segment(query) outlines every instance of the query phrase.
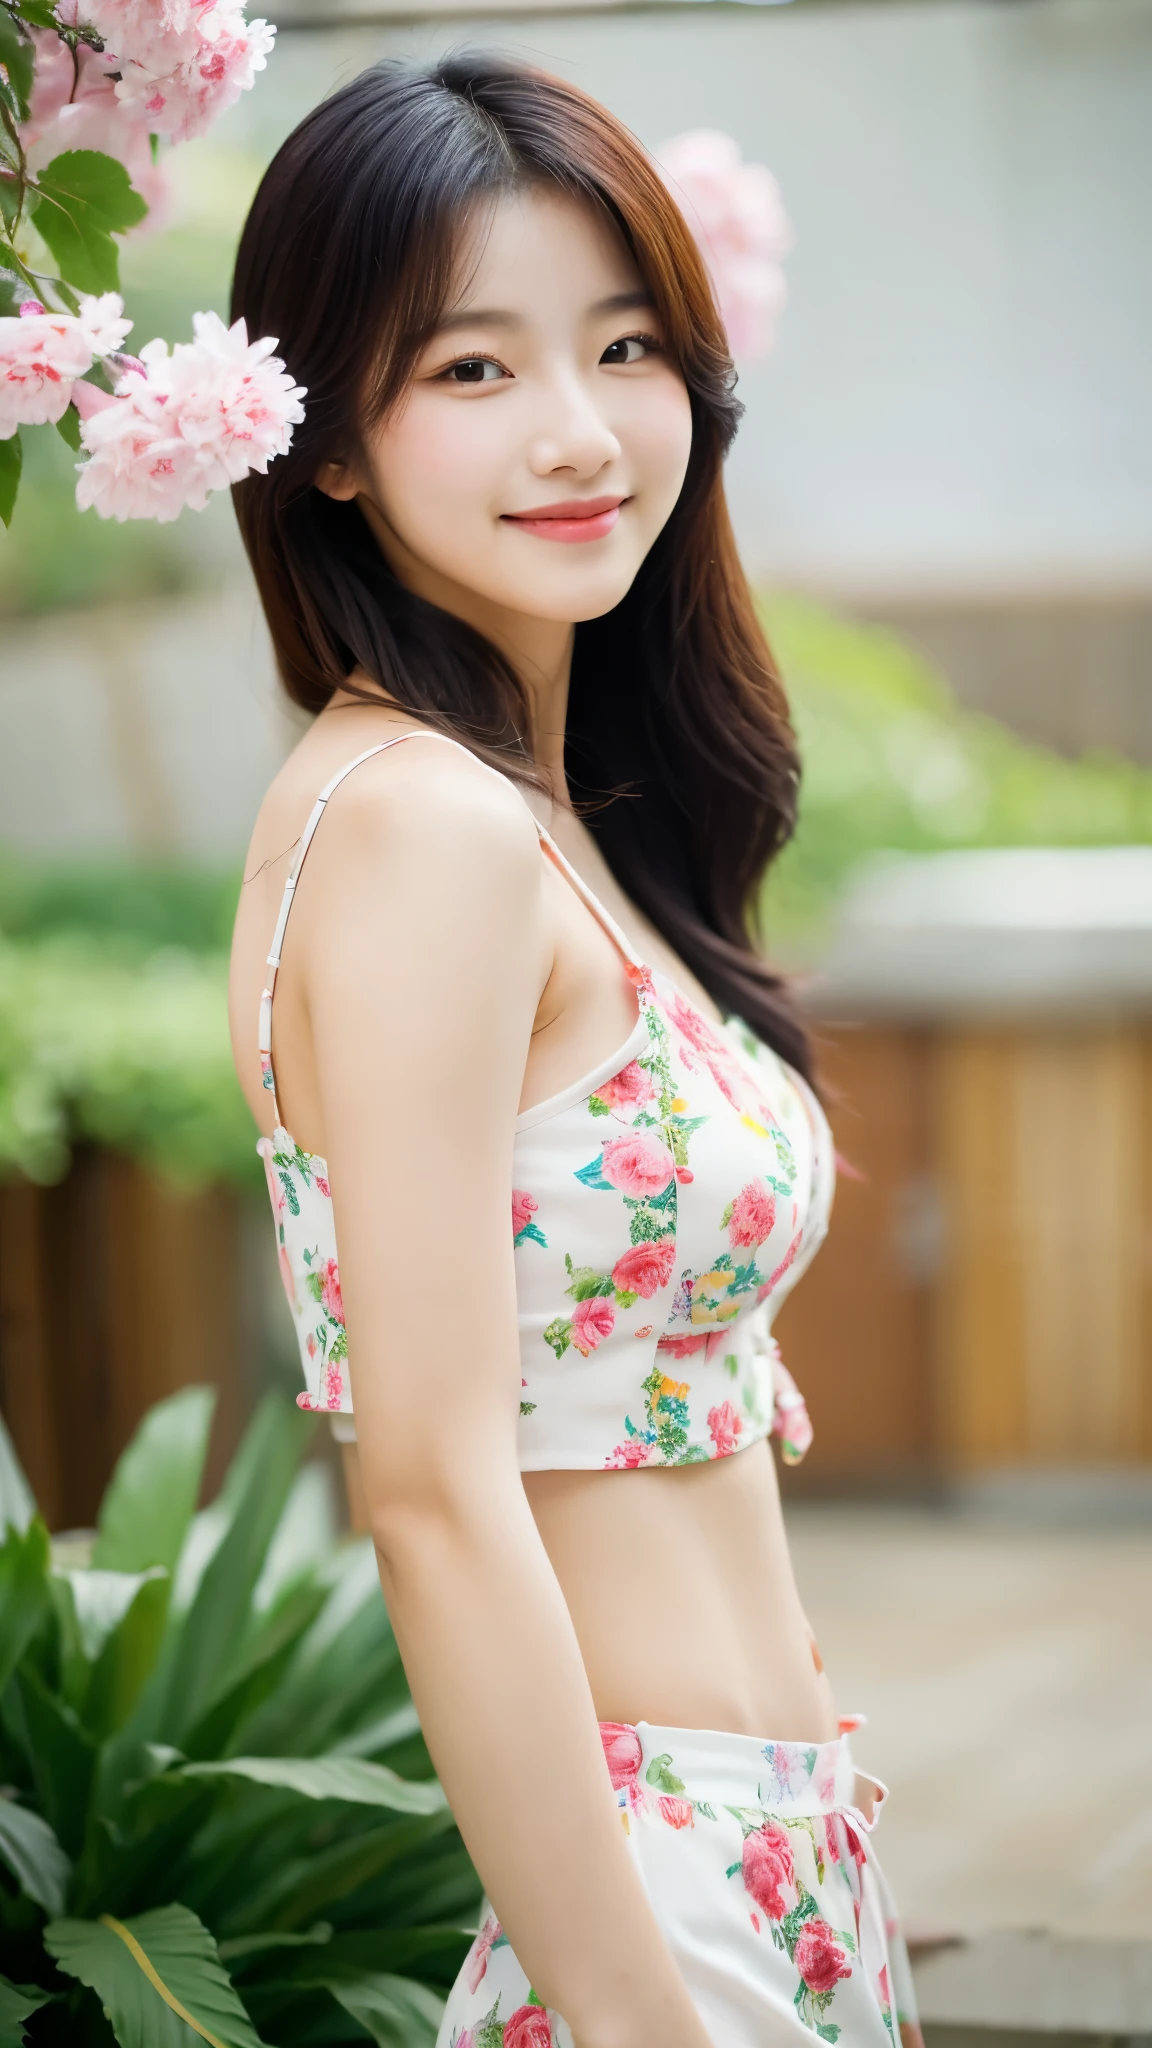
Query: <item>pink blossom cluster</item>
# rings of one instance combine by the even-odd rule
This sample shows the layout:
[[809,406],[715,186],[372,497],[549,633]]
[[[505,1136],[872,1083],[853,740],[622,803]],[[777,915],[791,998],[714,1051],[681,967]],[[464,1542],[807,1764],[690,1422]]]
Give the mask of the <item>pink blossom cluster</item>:
[[118,159],[125,166],[133,185],[149,206],[149,225],[154,227],[163,209],[165,182],[162,169],[153,158],[147,118],[127,111],[119,99],[109,60],[86,44],[77,45],[75,69],[71,52],[55,31],[34,29],[35,59],[28,119],[21,129],[21,140],[30,171],[41,172],[55,156],[73,149],[95,150]]
[[0,318],[0,440],[10,439],[20,426],[59,422],[72,399],[76,385],[97,358],[119,350],[133,323],[123,318],[123,301],[115,292],[99,296],[81,298],[79,315],[46,311],[38,301],[26,300],[17,316]]
[[270,460],[289,449],[293,426],[303,420],[302,391],[273,352],[277,344],[271,337],[249,343],[243,318],[228,329],[214,312],[194,315],[194,342],[169,348],[162,339],[149,342],[119,381],[113,396],[83,384],[73,393],[82,416],[82,442],[89,459],[81,465],[76,498],[81,510],[92,507],[105,519],[153,518],[162,523],[174,520],[185,506],[202,511],[211,492],[229,486],[254,470],[265,473]]
[[64,0],[70,12],[77,12],[105,40],[104,67],[119,72],[115,94],[129,119],[144,122],[148,131],[180,143],[201,134],[251,86],[273,45],[275,30],[262,19],[246,22],[243,0],[79,0]]
[[794,240],[776,179],[764,165],[744,162],[737,142],[719,131],[701,129],[681,133],[654,152],[658,168],[681,209],[705,259],[732,353],[738,358],[752,359],[766,355],[773,345],[776,324],[787,297],[782,263]]

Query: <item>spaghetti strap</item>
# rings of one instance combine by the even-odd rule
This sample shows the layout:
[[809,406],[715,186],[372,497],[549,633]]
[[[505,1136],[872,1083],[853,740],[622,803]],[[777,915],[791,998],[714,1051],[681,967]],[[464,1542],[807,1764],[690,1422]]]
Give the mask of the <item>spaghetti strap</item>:
[[[327,804],[346,777],[366,761],[405,741],[422,738],[440,740],[477,759],[470,750],[449,736],[422,728],[400,733],[365,750],[343,765],[322,788],[306,823],[290,867],[267,961],[268,975],[260,998],[258,1044],[263,1088],[271,1093],[275,1129],[284,1130],[278,1103],[272,1055],[272,1020],[273,1004],[284,939],[301,870]],[[634,982],[647,979],[647,969],[634,953],[622,931],[526,804],[546,855],[592,913],[618,949]],[[482,761],[478,764],[507,783],[509,779]]]

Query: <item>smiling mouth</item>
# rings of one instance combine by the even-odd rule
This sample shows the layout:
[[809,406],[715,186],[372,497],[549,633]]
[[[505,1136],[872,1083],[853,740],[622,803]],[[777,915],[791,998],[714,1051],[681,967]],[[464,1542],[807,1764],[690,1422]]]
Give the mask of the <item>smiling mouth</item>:
[[538,508],[526,513],[502,515],[503,522],[523,532],[553,541],[574,542],[590,541],[605,537],[614,529],[622,506],[629,501],[622,494],[584,500],[572,500]]

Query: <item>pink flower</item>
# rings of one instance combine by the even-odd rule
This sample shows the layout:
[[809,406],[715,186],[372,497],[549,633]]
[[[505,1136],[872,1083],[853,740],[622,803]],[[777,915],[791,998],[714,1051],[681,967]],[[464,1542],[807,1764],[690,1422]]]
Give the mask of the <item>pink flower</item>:
[[166,171],[154,160],[147,117],[140,111],[128,111],[117,97],[115,59],[80,42],[74,54],[53,30],[34,29],[35,61],[28,119],[21,128],[21,139],[30,169],[39,173],[56,155],[74,149],[96,150],[122,162],[135,189],[148,205],[147,228],[163,225],[167,195]]
[[709,1023],[679,991],[674,991],[668,1005],[668,1015],[680,1035],[694,1051],[707,1055],[722,1047],[715,1031]]
[[601,1168],[604,1178],[623,1194],[637,1199],[656,1194],[667,1187],[674,1171],[673,1157],[667,1146],[654,1133],[642,1131],[608,1141],[603,1147]]
[[793,1861],[791,1845],[787,1831],[780,1823],[772,1821],[747,1836],[743,1844],[742,1869],[745,1888],[770,1920],[782,1920],[786,1909],[781,1890],[793,1882]]
[[662,1336],[658,1342],[658,1352],[671,1358],[680,1359],[703,1351],[708,1359],[725,1343],[725,1331],[718,1330],[706,1333],[702,1332],[684,1336],[672,1335]]
[[800,1249],[803,1238],[802,1227],[795,1235],[781,1261],[764,1285],[758,1290],[757,1297],[758,1301],[764,1299],[772,1293],[784,1275],[791,1267]]
[[634,1246],[619,1258],[612,1270],[612,1282],[619,1291],[636,1294],[648,1301],[669,1284],[675,1252],[674,1240],[669,1238],[653,1242],[644,1241]]
[[324,1199],[331,1199],[330,1185],[326,1177],[316,1172],[314,1176],[314,1183],[317,1190]]
[[599,1722],[600,1732],[611,1783],[615,1790],[630,1789],[635,1786],[643,1758],[642,1743],[633,1725],[608,1722]]
[[745,1185],[732,1203],[727,1213],[727,1224],[730,1246],[735,1247],[757,1247],[769,1237],[775,1224],[776,1208],[774,1195],[762,1181],[752,1181]]
[[490,1952],[501,1932],[500,1923],[491,1913],[482,1926],[465,1961],[463,1974],[470,1993],[474,1993],[485,1976]]
[[605,1469],[628,1470],[637,1469],[652,1461],[657,1456],[657,1447],[638,1437],[628,1437],[614,1448],[605,1461]]
[[577,1303],[572,1315],[572,1343],[584,1356],[588,1356],[613,1330],[615,1319],[615,1308],[611,1301],[602,1296],[594,1296]]
[[780,1440],[785,1463],[796,1464],[804,1458],[813,1440],[813,1428],[804,1399],[773,1343],[773,1412],[771,1434]]
[[852,1975],[845,1950],[826,1921],[817,1917],[805,1921],[796,1941],[793,1960],[806,1986],[816,1994],[825,1994],[834,1990],[837,1982]]
[[195,341],[176,345],[171,354],[162,339],[146,344],[138,366],[117,385],[117,403],[84,420],[81,437],[90,461],[80,466],[76,500],[81,510],[94,507],[102,517],[175,519],[186,505],[202,511],[211,491],[227,487],[253,470],[266,473],[268,462],[290,446],[293,425],[303,419],[302,392],[272,352],[276,342],[268,337],[249,345],[243,318],[227,330],[214,312],[194,315]]
[[84,19],[99,31],[120,75],[116,89],[119,102],[128,114],[144,120],[151,131],[178,143],[201,134],[250,87],[273,46],[275,30],[262,20],[245,22],[242,0],[142,0],[84,0]]
[[708,269],[732,354],[749,359],[766,355],[772,347],[776,323],[788,295],[781,263],[792,246],[792,232],[775,178],[763,165],[743,163],[737,142],[720,132],[704,129],[682,133],[657,150],[656,161],[693,234]]
[[74,385],[91,366],[95,358],[119,348],[133,323],[123,318],[123,302],[117,293],[81,298],[79,315],[48,312],[37,301],[27,301],[19,316],[0,318],[0,439],[10,439],[19,426],[54,423],[62,417],[72,398]]
[[734,1453],[738,1446],[738,1441],[743,1429],[743,1422],[730,1401],[725,1400],[722,1404],[710,1408],[707,1415],[708,1426],[714,1442],[716,1457],[722,1457]]
[[547,2014],[543,2006],[525,2005],[515,2011],[504,2025],[502,2048],[554,2048],[554,2038]]
[[281,1281],[290,1307],[294,1310],[297,1304],[295,1280],[291,1263],[285,1246],[282,1243],[279,1247],[278,1258]]
[[682,1829],[694,1825],[694,1811],[691,1801],[677,1796],[669,1795],[661,1795],[657,1802],[660,1815],[667,1825],[675,1829]]
[[344,1311],[339,1270],[337,1260],[329,1258],[324,1264],[321,1282],[321,1302],[328,1316],[337,1324],[344,1327]]
[[513,1189],[512,1198],[512,1220],[513,1236],[516,1237],[528,1224],[538,1209],[538,1203],[530,1193]]
[[609,1109],[637,1109],[653,1099],[655,1091],[650,1075],[633,1060],[617,1074],[600,1085],[594,1092]]

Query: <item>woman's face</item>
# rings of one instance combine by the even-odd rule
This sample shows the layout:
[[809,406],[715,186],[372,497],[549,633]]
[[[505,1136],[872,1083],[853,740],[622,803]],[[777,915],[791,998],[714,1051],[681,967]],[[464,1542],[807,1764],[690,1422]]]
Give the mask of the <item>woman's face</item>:
[[654,307],[615,227],[592,208],[545,186],[505,195],[486,213],[461,252],[459,296],[420,358],[407,396],[370,439],[366,465],[338,494],[359,496],[382,547],[403,583],[484,629],[511,615],[567,624],[603,615],[623,598],[678,499],[690,453],[691,416],[684,379],[664,350]]

